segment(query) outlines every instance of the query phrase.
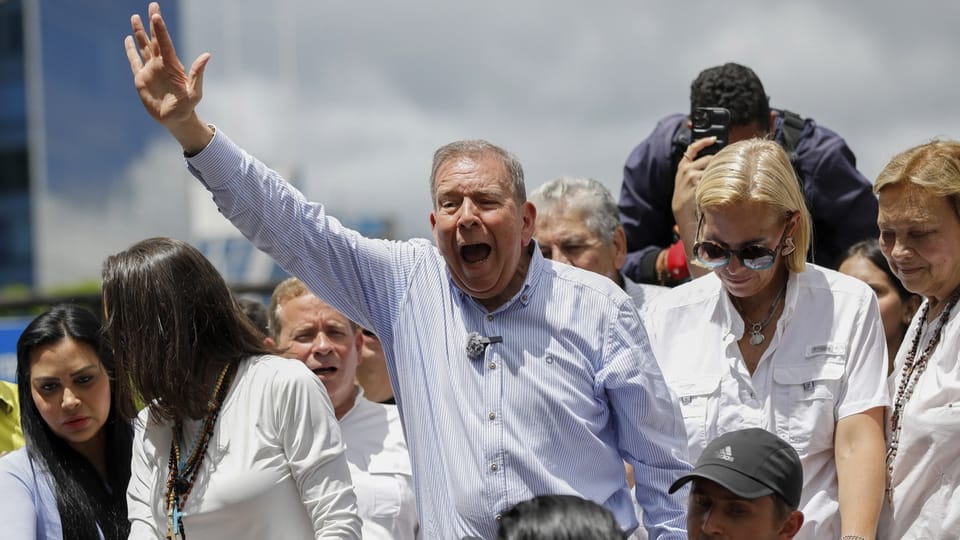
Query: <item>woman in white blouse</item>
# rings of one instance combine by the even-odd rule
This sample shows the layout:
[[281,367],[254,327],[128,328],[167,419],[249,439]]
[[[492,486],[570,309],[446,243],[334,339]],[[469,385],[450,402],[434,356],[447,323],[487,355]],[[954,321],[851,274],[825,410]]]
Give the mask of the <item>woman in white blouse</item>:
[[167,238],[155,238],[142,241],[105,260],[102,289],[107,331],[112,338],[117,366],[118,393],[124,398],[133,393],[149,405],[136,418],[127,508],[131,524],[130,538],[359,538],[360,523],[339,428],[329,399],[319,379],[300,362],[271,355],[261,341],[261,335],[243,313],[220,275],[201,253],[187,243]]
[[810,216],[793,169],[783,149],[776,142],[754,139],[730,145],[709,159],[695,192],[697,216],[693,262],[713,271],[656,298],[645,311],[646,329],[669,386],[678,397],[687,427],[691,460],[696,460],[708,442],[726,432],[749,427],[765,428],[791,443],[800,454],[804,469],[804,488],[801,507],[806,519],[797,539],[874,538],[883,494],[883,413],[887,402],[885,340],[876,299],[869,287],[857,280],[806,262],[811,236]]
[[960,352],[960,321],[956,306],[960,290],[960,142],[937,141],[915,147],[894,157],[879,175],[874,188],[879,197],[880,246],[891,267],[907,289],[925,298],[912,322],[895,359],[894,370],[889,382],[893,403],[889,424],[889,446],[887,461],[889,480],[887,501],[890,506],[884,513],[881,525],[881,537],[902,539],[955,538],[960,534]]

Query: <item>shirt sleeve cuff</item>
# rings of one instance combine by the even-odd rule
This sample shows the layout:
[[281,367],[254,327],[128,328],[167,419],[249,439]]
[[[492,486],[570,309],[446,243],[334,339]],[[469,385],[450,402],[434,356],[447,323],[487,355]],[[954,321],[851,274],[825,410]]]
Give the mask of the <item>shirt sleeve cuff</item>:
[[214,126],[210,125],[214,132],[214,136],[205,148],[192,157],[185,157],[187,166],[191,173],[203,182],[208,188],[221,186],[237,174],[238,164],[242,159],[243,151],[219,129]]

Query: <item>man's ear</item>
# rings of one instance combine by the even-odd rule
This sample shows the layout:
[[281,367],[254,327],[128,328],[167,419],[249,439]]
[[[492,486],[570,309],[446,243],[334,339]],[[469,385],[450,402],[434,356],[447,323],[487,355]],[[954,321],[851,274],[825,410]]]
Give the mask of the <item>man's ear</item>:
[[788,516],[781,528],[778,534],[778,537],[784,540],[792,539],[799,531],[803,524],[804,520],[804,516],[802,512],[794,509]]
[[618,271],[621,270],[624,265],[627,252],[627,243],[625,235],[625,230],[621,224],[614,232],[611,241],[614,251],[614,266]]
[[264,340],[264,344],[268,347],[276,349],[278,346],[276,342],[270,337],[265,337]]
[[537,210],[533,203],[526,201],[520,207],[522,227],[521,232],[521,246],[525,247],[529,245],[533,237],[535,231]]
[[354,331],[355,335],[355,346],[357,353],[357,362],[358,364],[362,362],[362,358],[363,338],[362,328],[360,326],[356,326]]

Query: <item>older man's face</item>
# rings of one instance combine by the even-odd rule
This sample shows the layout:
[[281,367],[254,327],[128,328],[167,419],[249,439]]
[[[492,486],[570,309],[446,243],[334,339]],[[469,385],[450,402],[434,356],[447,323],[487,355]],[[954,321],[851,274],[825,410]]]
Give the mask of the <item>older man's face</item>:
[[565,203],[559,203],[548,212],[540,213],[537,217],[534,236],[545,258],[550,259],[604,275],[619,283],[619,271],[625,260],[626,249],[622,228],[618,228],[609,242],[605,241],[586,225],[586,217],[582,211],[569,208]]
[[450,158],[439,167],[436,176],[434,210],[429,217],[437,246],[445,260],[455,283],[465,292],[491,308],[496,307],[504,302],[522,286],[526,271],[520,264],[524,248],[531,242],[535,216],[533,205],[528,202],[518,204],[513,194],[512,183],[506,168],[500,160],[488,154]]

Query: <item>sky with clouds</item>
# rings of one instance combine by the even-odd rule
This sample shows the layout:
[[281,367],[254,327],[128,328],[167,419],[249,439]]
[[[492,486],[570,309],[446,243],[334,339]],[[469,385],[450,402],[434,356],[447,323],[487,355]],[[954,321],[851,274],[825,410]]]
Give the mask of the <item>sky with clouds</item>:
[[[175,40],[185,65],[203,51],[212,52],[199,114],[272,167],[291,177],[309,198],[326,203],[332,213],[349,221],[377,215],[393,220],[397,237],[429,236],[428,174],[434,149],[457,138],[485,138],[514,152],[524,164],[529,190],[561,174],[596,177],[618,195],[624,159],[663,115],[688,109],[689,84],[701,69],[732,60],[752,67],[762,79],[773,106],[789,108],[841,133],[857,156],[861,171],[872,180],[894,153],[934,137],[960,138],[956,53],[960,48],[960,2],[764,2],[675,2],[532,0],[517,2],[338,2],[307,0],[183,0]],[[124,248],[130,235],[183,234],[198,236],[228,232],[211,203],[191,186],[156,187],[151,179],[160,173],[190,184],[176,145],[167,136],[154,141],[127,173],[132,187],[111,204],[118,214],[95,219],[126,223],[124,244],[98,243],[107,253]],[[76,266],[98,268],[103,253],[89,249],[90,263]],[[138,220],[140,203],[150,206],[149,215]],[[118,43],[115,62],[127,62]],[[193,225],[184,234],[184,219]]]

